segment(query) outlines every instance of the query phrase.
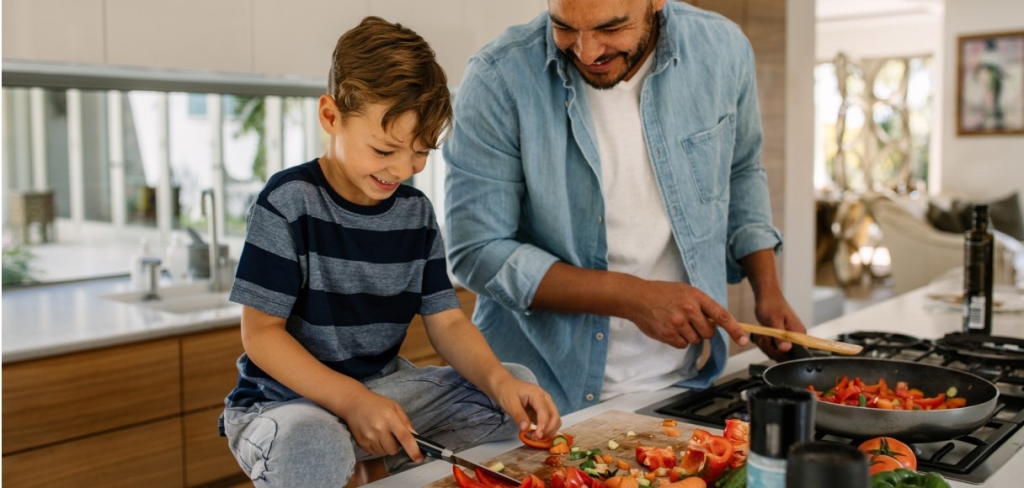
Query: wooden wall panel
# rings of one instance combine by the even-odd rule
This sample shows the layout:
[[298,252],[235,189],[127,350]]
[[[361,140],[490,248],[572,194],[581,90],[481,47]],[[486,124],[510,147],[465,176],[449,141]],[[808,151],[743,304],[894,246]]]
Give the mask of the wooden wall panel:
[[3,450],[5,454],[180,413],[180,376],[178,339],[174,338],[103,349],[5,365],[3,369]]
[[182,405],[185,412],[206,408],[217,405],[222,405],[225,398],[237,383],[238,372],[235,363],[243,351],[239,327],[235,326],[223,329],[181,337],[181,344],[183,394]]
[[[3,485],[20,488],[85,486],[90,487],[181,487],[183,483],[182,468],[182,424],[179,416],[169,419],[3,457],[2,466]],[[4,443],[6,448],[7,440],[5,434]]]
[[185,485],[190,487],[202,485],[233,476],[244,475],[236,460],[228,447],[228,443],[226,437],[220,437],[217,426],[218,419],[223,409],[214,407],[206,410],[184,415],[185,469]]

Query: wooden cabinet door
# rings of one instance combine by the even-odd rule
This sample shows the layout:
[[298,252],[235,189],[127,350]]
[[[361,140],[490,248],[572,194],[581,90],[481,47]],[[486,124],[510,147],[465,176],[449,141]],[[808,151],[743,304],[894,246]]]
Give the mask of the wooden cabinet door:
[[2,387],[3,455],[10,453],[179,414],[181,410],[181,388],[178,338],[174,338],[102,349],[4,365]]
[[238,372],[235,363],[243,351],[239,326],[234,326],[223,329],[181,337],[181,349],[183,388],[183,410],[187,412],[219,405],[223,407],[223,401],[237,383]]
[[2,457],[3,485],[22,488],[41,487],[181,487],[183,483],[182,466],[181,417],[168,419],[19,453]]
[[243,481],[247,479],[228,447],[227,437],[220,437],[217,426],[218,419],[223,409],[217,407],[184,415],[185,461],[185,482],[187,487],[198,486],[232,477],[240,477]]

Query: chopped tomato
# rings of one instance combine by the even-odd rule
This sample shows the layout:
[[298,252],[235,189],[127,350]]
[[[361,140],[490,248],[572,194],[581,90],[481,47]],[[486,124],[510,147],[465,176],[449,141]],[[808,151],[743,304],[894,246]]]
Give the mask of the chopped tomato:
[[636,448],[636,458],[638,463],[643,466],[652,471],[662,468],[673,468],[676,464],[676,459],[674,451],[670,448],[666,447],[651,447],[638,445]]

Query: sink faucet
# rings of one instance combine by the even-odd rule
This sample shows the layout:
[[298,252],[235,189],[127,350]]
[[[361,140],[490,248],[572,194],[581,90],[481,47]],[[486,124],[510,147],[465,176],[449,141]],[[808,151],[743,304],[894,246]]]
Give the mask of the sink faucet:
[[[221,260],[217,235],[217,228],[215,200],[214,194],[212,189],[202,190],[201,197],[201,203],[203,214],[207,218],[208,226],[208,244],[209,268],[210,290],[216,292],[222,291],[221,281],[220,277],[221,273]],[[209,200],[209,206],[205,203]]]

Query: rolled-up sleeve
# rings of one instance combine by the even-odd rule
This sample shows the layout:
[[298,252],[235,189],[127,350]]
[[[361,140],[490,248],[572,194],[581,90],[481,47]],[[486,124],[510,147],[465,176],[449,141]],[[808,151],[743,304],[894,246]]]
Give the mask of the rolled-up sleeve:
[[445,191],[445,237],[448,244],[448,256],[454,274],[464,286],[477,293],[485,294],[513,310],[524,311],[529,307],[540,281],[557,258],[544,250],[517,240],[522,201],[526,188],[519,144],[520,128],[515,103],[502,76],[488,60],[478,55],[471,58],[455,104],[455,121],[450,136],[443,146],[443,155],[447,164]]
[[782,235],[773,225],[766,173],[761,163],[762,130],[757,95],[753,53],[748,42],[744,38],[745,52],[737,101],[737,126],[730,181],[730,195],[727,254],[727,275],[729,283],[739,283],[745,276],[739,261],[753,252],[765,249],[773,249],[777,254],[782,248]]

